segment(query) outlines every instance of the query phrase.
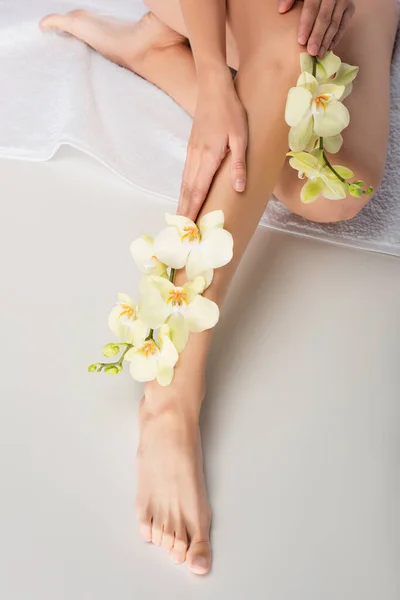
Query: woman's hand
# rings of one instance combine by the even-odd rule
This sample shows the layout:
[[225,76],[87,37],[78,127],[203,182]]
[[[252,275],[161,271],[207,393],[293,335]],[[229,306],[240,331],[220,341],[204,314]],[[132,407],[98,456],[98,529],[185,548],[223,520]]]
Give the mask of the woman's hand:
[[198,100],[187,151],[187,156],[183,174],[178,207],[178,214],[183,215],[195,220],[205,200],[214,176],[226,154],[230,151],[231,173],[232,186],[239,193],[245,189],[246,179],[247,118],[245,110],[237,95],[230,71],[224,64],[215,71],[211,70],[199,74],[198,81]]
[[[302,10],[298,35],[298,40],[301,45],[307,45],[307,50],[309,54],[323,56],[327,50],[333,49],[341,39],[355,11],[354,0],[304,0],[304,6]],[[284,13],[291,9],[296,0],[278,0],[278,8],[280,13]]]

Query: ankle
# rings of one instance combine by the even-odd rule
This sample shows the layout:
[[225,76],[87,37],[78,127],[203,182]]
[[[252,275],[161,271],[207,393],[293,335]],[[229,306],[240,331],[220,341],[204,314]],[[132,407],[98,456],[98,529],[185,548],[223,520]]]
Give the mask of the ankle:
[[140,410],[143,415],[155,417],[163,415],[169,415],[174,418],[178,418],[198,423],[201,407],[205,394],[205,378],[203,377],[196,382],[194,379],[187,377],[184,385],[180,385],[179,379],[175,374],[175,378],[179,381],[173,381],[171,385],[166,387],[161,387],[156,381],[146,384],[145,389],[145,394],[141,404]]

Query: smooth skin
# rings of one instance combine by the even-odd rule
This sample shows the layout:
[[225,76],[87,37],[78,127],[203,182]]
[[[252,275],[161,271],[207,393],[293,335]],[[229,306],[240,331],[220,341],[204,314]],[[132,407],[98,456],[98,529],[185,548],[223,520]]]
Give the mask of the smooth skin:
[[[81,39],[110,59],[134,71],[163,89],[193,115],[197,111],[200,97],[212,116],[212,108],[235,94],[247,117],[248,141],[246,154],[247,176],[244,192],[236,192],[232,184],[232,163],[229,153],[223,158],[199,215],[221,208],[225,212],[226,227],[233,235],[235,246],[233,262],[218,271],[205,295],[222,305],[233,276],[273,191],[296,213],[305,214],[299,199],[299,186],[295,174],[284,168],[288,129],[284,121],[284,109],[288,88],[295,83],[299,73],[299,53],[304,50],[297,41],[303,5],[297,2],[287,14],[279,14],[275,3],[264,0],[228,0],[226,17],[230,34],[226,34],[228,64],[239,69],[234,83],[226,77],[227,69],[221,62],[213,61],[200,77],[190,48],[181,28],[187,25],[175,0],[162,0],[162,10],[168,9],[168,24],[157,11],[158,0],[151,0],[152,12],[137,24],[121,23],[79,11],[65,16],[49,16],[41,22],[42,29],[62,29]],[[180,358],[172,384],[165,389],[153,382],[147,385],[139,411],[140,433],[136,510],[143,539],[163,547],[177,564],[185,561],[194,573],[205,574],[211,567],[211,547],[209,534],[211,515],[203,475],[199,423],[199,414],[205,391],[205,366],[212,334],[208,331],[192,335]],[[345,135],[345,144],[337,160],[353,169],[358,176],[377,186],[383,173],[388,133],[390,62],[397,21],[397,0],[389,0],[359,0],[359,8],[336,52],[346,61],[360,65],[360,75],[351,98],[352,123]],[[340,202],[318,201],[308,207],[310,219],[328,221],[354,216],[361,207],[350,198]],[[177,285],[184,281],[184,273],[177,273]],[[170,19],[176,14],[176,26]]]

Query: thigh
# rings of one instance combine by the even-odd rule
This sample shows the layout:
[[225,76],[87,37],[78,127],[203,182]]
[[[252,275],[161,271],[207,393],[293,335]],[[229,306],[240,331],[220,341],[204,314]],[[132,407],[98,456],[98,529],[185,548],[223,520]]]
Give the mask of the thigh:
[[[390,66],[398,20],[398,0],[358,0],[355,15],[343,39],[334,50],[344,62],[360,66],[360,70],[352,93],[345,101],[351,116],[350,126],[343,132],[344,144],[340,152],[334,156],[334,163],[346,165],[354,171],[357,178],[363,179],[375,188],[379,185],[384,171],[389,131],[390,103]],[[368,200],[369,196],[358,199],[350,196],[341,202],[334,202],[321,198],[311,205],[304,205],[300,200],[300,189],[303,183],[297,179],[297,174],[286,162],[274,194],[293,212],[311,220],[322,221],[336,221],[352,217],[359,212]]]
[[[144,2],[151,12],[161,21],[175,31],[188,38],[186,27],[182,13],[179,0],[146,0]],[[236,70],[239,68],[238,54],[234,37],[228,25],[227,24],[226,41],[227,62],[229,66]]]

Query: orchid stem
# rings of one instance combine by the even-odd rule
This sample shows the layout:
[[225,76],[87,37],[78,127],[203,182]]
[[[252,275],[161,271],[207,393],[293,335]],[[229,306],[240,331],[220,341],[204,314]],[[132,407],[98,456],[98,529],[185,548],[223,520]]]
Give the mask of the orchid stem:
[[349,186],[349,183],[341,176],[339,174],[333,167],[328,159],[324,150],[323,142],[323,138],[321,136],[319,142],[319,147],[322,151],[322,155],[325,163],[328,168],[334,173],[337,178],[348,186]]
[[133,346],[133,344],[125,343],[118,343],[118,345],[125,345],[126,347],[122,354],[121,355],[118,361],[107,363],[97,363],[98,367],[99,366],[100,370],[106,367],[115,366],[119,367],[121,366],[126,354]]
[[171,268],[169,279],[170,282],[173,283],[175,275],[175,269],[173,268]]
[[317,57],[313,56],[312,55],[313,63],[313,69],[312,74],[315,78],[316,75],[317,63]]

